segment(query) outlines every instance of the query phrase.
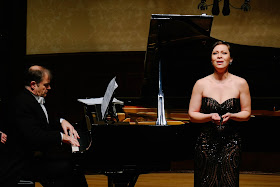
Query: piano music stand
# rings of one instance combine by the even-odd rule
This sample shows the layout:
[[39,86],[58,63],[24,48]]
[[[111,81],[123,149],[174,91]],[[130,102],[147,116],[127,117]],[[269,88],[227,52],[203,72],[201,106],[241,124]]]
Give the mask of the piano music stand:
[[110,120],[112,124],[115,123],[114,118],[118,123],[119,121],[116,110],[115,104],[113,103],[114,93],[113,93],[109,103],[106,110],[105,114],[103,118],[103,122],[104,120],[105,124],[109,124],[109,121],[107,120],[108,118],[108,116],[110,116]]

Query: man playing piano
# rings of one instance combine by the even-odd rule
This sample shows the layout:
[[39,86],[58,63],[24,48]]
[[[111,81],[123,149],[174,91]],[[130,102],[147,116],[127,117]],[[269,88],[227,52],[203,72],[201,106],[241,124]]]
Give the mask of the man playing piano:
[[44,186],[82,186],[77,184],[80,182],[87,186],[84,175],[77,180],[82,179],[82,181],[75,181],[75,177],[73,172],[73,165],[71,155],[71,147],[64,145],[64,143],[73,145],[74,146],[79,146],[78,140],[79,136],[77,132],[71,124],[64,119],[57,119],[53,120],[49,118],[46,108],[44,105],[44,99],[51,88],[50,84],[51,78],[51,74],[49,70],[40,66],[31,66],[26,73],[25,82],[25,88],[13,101],[9,108],[9,123],[8,130],[9,139],[7,142],[9,149],[4,169],[0,175],[0,186],[13,186],[21,179],[29,179],[38,181]]

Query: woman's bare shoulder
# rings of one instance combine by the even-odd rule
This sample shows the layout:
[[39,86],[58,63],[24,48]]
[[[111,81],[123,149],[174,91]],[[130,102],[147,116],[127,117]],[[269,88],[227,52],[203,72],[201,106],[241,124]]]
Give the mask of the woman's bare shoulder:
[[210,80],[209,76],[207,76],[202,78],[197,80],[194,86],[195,91],[196,90],[200,90],[203,91],[207,86],[208,84],[209,86]]
[[233,79],[237,84],[242,85],[247,85],[247,83],[246,79],[243,78],[239,76],[235,75],[232,74]]
[[210,79],[210,76],[212,75],[208,75],[208,76],[202,78],[198,80],[197,81],[198,84],[205,84],[209,83]]

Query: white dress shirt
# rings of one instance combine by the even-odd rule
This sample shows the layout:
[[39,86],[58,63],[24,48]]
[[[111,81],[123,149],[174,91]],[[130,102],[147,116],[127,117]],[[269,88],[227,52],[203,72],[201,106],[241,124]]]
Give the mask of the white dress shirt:
[[[49,123],[48,114],[46,109],[44,105],[45,101],[44,97],[42,97],[35,95],[32,93],[31,94],[33,95],[40,105],[44,112],[48,123]],[[61,136],[61,142],[63,139],[63,134],[64,133],[60,132]],[[60,118],[60,122],[61,124],[64,119],[62,118]]]

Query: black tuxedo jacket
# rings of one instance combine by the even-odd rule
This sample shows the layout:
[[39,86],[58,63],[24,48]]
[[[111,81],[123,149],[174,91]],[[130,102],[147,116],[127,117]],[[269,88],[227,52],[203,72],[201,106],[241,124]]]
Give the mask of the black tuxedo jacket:
[[57,124],[59,130],[52,130],[52,124],[48,124],[45,114],[41,106],[32,94],[25,88],[22,92],[11,101],[9,102],[7,118],[5,124],[7,131],[8,138],[5,146],[7,146],[5,150],[0,168],[0,187],[2,182],[9,181],[13,180],[22,174],[23,168],[39,158],[38,155],[42,158],[44,158],[45,152],[49,154],[50,150],[61,146],[61,136],[60,132],[61,128],[58,118],[56,126]]
[[[66,179],[65,175],[72,177],[71,159],[72,157],[70,145],[61,145],[61,136],[60,132],[62,129],[58,119],[53,120],[49,119],[50,123],[56,121],[56,124],[50,124],[48,123],[44,112],[41,106],[32,94],[28,90],[24,89],[19,95],[10,102],[8,119],[8,139],[7,141],[8,149],[0,166],[0,186],[7,186],[6,184],[10,182],[14,183],[25,176],[42,177],[44,180],[49,174],[56,175],[51,177],[62,176],[62,180]],[[66,181],[70,181],[67,177]],[[58,130],[52,130],[54,129],[60,129]]]
[[[48,123],[44,112],[40,105],[32,94],[25,88],[22,93],[17,96],[13,102],[12,107],[10,113],[14,117],[12,118],[9,126],[10,128],[9,132],[16,136],[12,137],[17,141],[17,143],[23,145],[25,150],[40,151],[44,151],[49,147],[61,144],[61,136],[60,131],[52,130],[54,125]],[[60,126],[58,118],[57,121],[56,125]]]

